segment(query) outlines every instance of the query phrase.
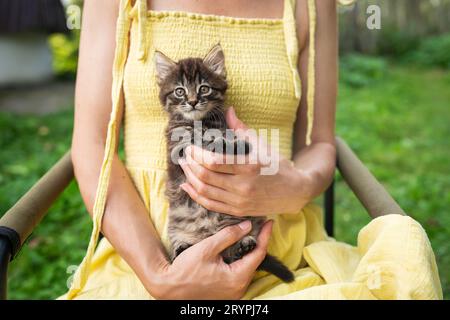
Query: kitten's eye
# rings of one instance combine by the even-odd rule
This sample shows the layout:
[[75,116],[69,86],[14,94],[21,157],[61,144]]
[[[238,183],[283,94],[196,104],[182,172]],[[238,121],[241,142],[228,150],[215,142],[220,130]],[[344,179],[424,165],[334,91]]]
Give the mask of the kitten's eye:
[[211,89],[210,87],[206,85],[202,85],[201,87],[200,85],[199,92],[201,94],[207,94],[209,93]]
[[185,94],[185,90],[183,88],[179,87],[177,88],[176,88],[174,92],[175,94],[175,96],[179,97],[183,97]]

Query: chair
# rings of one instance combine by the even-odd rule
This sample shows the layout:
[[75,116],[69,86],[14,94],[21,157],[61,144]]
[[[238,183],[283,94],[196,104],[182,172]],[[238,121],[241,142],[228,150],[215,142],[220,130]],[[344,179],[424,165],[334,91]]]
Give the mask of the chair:
[[[7,271],[9,262],[13,260],[27,239],[46,214],[48,209],[74,178],[73,169],[69,150],[10,210],[8,210],[0,219],[0,300],[7,299]],[[343,178],[372,218],[389,214],[398,214],[405,215],[405,213],[357,157],[347,144],[340,138],[336,138],[337,156],[337,167]],[[334,218],[334,181],[327,190],[324,197],[325,227],[329,235],[333,236]]]

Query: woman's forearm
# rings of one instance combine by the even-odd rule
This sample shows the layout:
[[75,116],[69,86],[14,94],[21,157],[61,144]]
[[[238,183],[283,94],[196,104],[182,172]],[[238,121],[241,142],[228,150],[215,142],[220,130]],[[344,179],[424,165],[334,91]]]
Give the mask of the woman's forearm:
[[323,192],[324,192],[331,182],[334,174],[336,163],[336,149],[333,144],[324,142],[318,142],[304,148],[296,154],[293,159],[295,167],[300,170],[305,178],[301,180],[305,184],[301,188],[301,192],[304,204],[308,203]]
[[[88,211],[92,214],[95,200],[100,170],[102,164],[108,127],[113,103],[111,97],[113,78],[113,68],[116,49],[116,25],[119,13],[119,0],[91,0],[84,1],[82,27],[76,85],[74,127],[72,146],[72,158],[76,177],[79,184],[80,190]],[[109,184],[108,195],[101,228],[102,232],[118,253],[134,271],[148,290],[155,286],[150,282],[154,280],[161,266],[166,266],[167,262],[164,249],[150,218],[148,211],[138,193],[125,167],[116,154],[113,161]],[[117,116],[117,123],[122,124],[124,103],[122,95]]]
[[[167,262],[164,248],[149,216],[148,212],[122,162],[116,154],[113,162],[105,211],[102,224],[102,232],[118,253],[130,266],[148,289],[150,281]],[[82,196],[88,210],[92,215],[100,169],[103,156],[103,147],[100,143],[98,146],[84,146],[82,153],[75,148],[73,152],[73,160],[76,174]],[[84,156],[89,153],[89,157]]]

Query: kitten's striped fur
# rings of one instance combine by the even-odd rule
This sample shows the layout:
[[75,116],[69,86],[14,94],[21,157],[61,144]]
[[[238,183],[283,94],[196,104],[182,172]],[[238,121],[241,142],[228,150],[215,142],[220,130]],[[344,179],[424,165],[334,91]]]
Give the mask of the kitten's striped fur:
[[[188,58],[175,62],[157,50],[155,54],[155,60],[158,83],[160,87],[159,99],[162,105],[169,115],[169,121],[166,131],[166,135],[168,151],[167,159],[168,171],[168,178],[166,186],[166,195],[169,201],[169,213],[168,234],[171,245],[170,256],[172,260],[185,249],[214,234],[225,227],[236,224],[244,220],[250,220],[252,224],[252,230],[248,235],[222,253],[225,262],[230,263],[239,259],[255,247],[257,238],[266,217],[237,217],[208,210],[195,202],[189,196],[180,186],[186,179],[184,173],[179,164],[172,161],[174,153],[184,158],[184,149],[193,142],[193,135],[198,134],[203,134],[206,129],[218,129],[224,134],[227,127],[224,114],[224,108],[225,94],[227,87],[224,56],[221,46],[217,43],[204,58]],[[284,281],[289,282],[293,280],[293,273],[275,257],[267,255],[259,268],[272,273]],[[179,129],[191,134],[191,138],[187,141],[172,141],[171,137]],[[233,143],[235,151],[237,143],[245,143],[245,152],[249,151],[249,145],[242,141],[229,141],[223,138],[223,145]],[[194,121],[202,121],[202,132],[195,132]],[[207,148],[211,141],[202,141],[203,148]]]

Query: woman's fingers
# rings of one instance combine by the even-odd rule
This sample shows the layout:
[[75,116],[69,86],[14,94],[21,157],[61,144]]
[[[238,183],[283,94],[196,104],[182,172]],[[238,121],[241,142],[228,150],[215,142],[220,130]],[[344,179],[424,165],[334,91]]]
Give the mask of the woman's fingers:
[[209,257],[213,258],[218,256],[221,252],[235,243],[241,239],[250,232],[252,225],[249,220],[246,220],[241,223],[224,228],[215,234],[198,243],[203,246],[204,253]]
[[192,145],[186,148],[186,153],[196,162],[206,168],[214,172],[236,175],[243,174],[259,174],[260,172],[261,166],[257,160],[251,161],[247,155],[224,155],[205,150],[197,146]]
[[180,186],[184,191],[188,193],[192,200],[193,200],[208,210],[226,214],[234,215],[239,216],[243,215],[240,210],[238,210],[231,206],[225,203],[218,201],[210,199],[198,193],[193,187],[193,186],[188,183],[184,183]]
[[[252,215],[259,211],[250,200],[249,196],[251,195],[252,189],[247,182],[234,181],[229,187],[231,191],[225,190],[201,181],[194,172],[195,168],[201,165],[195,164],[188,165],[185,161],[180,161],[180,163],[188,181],[180,186],[196,202],[209,210],[236,216],[243,216]],[[232,179],[232,177],[228,177],[219,177],[219,179]],[[203,168],[203,170],[209,170],[204,168]]]
[[230,129],[237,130],[239,129],[244,130],[248,129],[244,122],[241,121],[236,115],[234,107],[232,107],[232,106],[228,108],[226,114],[226,120],[227,124]]
[[206,168],[213,171],[223,173],[234,174],[232,168],[226,167],[221,166],[221,164],[225,164],[230,162],[230,155],[222,154],[214,152],[209,151],[195,145],[192,145],[186,148],[186,154],[192,159]]
[[186,153],[191,159],[200,164],[204,167],[212,171],[220,173],[232,174],[236,174],[231,166],[225,163],[231,163],[230,158],[229,160],[230,155],[228,155],[228,161],[227,159],[227,155],[217,153],[206,150],[197,146],[193,145],[186,148]]
[[[214,200],[237,207],[241,206],[245,204],[245,199],[228,191],[209,184],[202,181],[194,171],[197,169],[196,166],[201,167],[200,165],[196,164],[187,165],[185,162],[181,162],[182,169],[184,171],[188,181],[194,188],[196,193],[201,196],[208,199]],[[220,178],[217,180],[221,180]]]
[[[203,187],[201,182],[207,185],[219,188],[216,190],[217,197],[212,197],[213,199],[227,203],[239,208],[245,207],[250,195],[246,191],[249,187],[249,177],[242,178],[242,176],[232,175],[214,172],[204,167],[196,162],[188,155],[186,157],[187,164],[182,163],[183,171],[188,171],[196,177],[189,176],[195,180],[199,179],[199,182],[194,181],[194,187],[199,191],[198,187],[196,186]],[[208,194],[204,194],[203,195],[208,196]],[[190,181],[192,185],[192,181]]]
[[[215,186],[225,190],[233,190],[233,180],[232,182],[233,175],[226,174],[220,173],[215,172],[201,165],[197,162],[193,160],[189,153],[187,153],[186,157],[187,167],[188,165],[192,172],[198,179],[207,184]],[[183,165],[186,165],[182,162],[182,167],[184,171]]]
[[273,221],[269,220],[263,226],[257,240],[257,244],[254,250],[248,253],[242,258],[230,264],[230,268],[236,272],[247,272],[252,274],[259,266],[264,259],[267,252],[267,248],[272,231]]

